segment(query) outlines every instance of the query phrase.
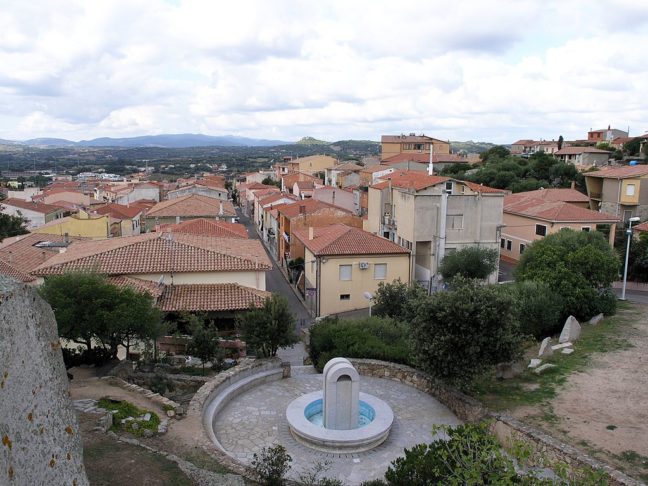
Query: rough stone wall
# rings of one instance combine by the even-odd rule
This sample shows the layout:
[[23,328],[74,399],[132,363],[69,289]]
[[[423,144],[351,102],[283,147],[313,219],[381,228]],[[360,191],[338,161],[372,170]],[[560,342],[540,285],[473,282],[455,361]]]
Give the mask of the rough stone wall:
[[617,470],[554,438],[505,414],[498,414],[489,410],[476,400],[436,380],[429,375],[413,368],[403,365],[376,360],[362,359],[349,359],[360,375],[390,379],[409,385],[434,397],[449,408],[457,417],[466,422],[475,422],[485,420],[491,421],[493,431],[503,445],[509,443],[510,439],[520,440],[530,445],[535,452],[538,459],[546,459],[550,462],[564,462],[572,467],[587,468],[602,471],[608,475],[608,484],[612,486],[640,486],[640,483]]
[[33,289],[0,275],[0,439],[0,485],[65,485],[82,486],[88,484],[83,462],[83,452],[78,423],[68,393],[68,382],[61,351],[54,315],[50,307]]

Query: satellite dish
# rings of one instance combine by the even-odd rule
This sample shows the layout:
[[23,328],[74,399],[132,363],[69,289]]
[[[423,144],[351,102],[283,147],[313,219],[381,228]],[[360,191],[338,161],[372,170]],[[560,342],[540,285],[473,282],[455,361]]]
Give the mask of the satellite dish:
[[368,300],[372,300],[373,298],[373,294],[367,291],[366,290],[363,294],[364,298]]

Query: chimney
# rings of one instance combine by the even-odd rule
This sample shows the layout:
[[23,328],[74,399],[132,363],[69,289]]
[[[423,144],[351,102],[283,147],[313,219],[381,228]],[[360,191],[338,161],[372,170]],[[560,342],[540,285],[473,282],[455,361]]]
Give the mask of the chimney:
[[176,216],[176,224],[179,224],[180,222],[180,216]]
[[571,181],[571,188],[572,190],[575,189],[575,181]]
[[223,203],[224,202],[220,201],[219,208],[219,215],[223,215],[224,214]]
[[64,234],[64,242],[65,244],[69,244],[69,235],[66,231]]
[[433,143],[430,143],[430,155],[428,169],[428,175],[431,176],[433,175],[433,158],[434,150]]
[[306,206],[304,205],[300,205],[299,208],[299,213],[301,214],[305,214],[306,212]]
[[332,192],[332,205],[336,205],[335,204],[336,193],[334,189]]
[[309,230],[308,237],[309,240],[313,240],[314,238],[314,228],[311,226],[309,226]]

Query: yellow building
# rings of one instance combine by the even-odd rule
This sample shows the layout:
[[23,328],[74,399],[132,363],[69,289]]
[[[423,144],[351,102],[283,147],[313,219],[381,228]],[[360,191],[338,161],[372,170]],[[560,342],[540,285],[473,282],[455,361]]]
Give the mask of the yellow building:
[[104,239],[109,237],[110,233],[110,228],[109,217],[106,215],[92,215],[84,211],[80,210],[77,214],[54,220],[30,231],[33,233],[59,235],[64,235],[96,239]]
[[410,283],[410,252],[394,243],[359,229],[341,224],[318,228],[306,228],[292,232],[305,248],[304,276],[299,281],[300,290],[305,294],[307,306],[316,317],[348,311],[369,308],[370,300],[366,297],[375,293],[380,282],[390,283],[398,279],[406,283]]
[[382,160],[395,155],[406,153],[430,153],[430,146],[432,145],[434,150],[434,154],[438,155],[443,154],[450,154],[450,143],[448,142],[423,135],[417,135],[411,133],[408,135],[383,135],[381,138],[381,158]]
[[617,216],[622,221],[627,222],[629,218],[638,216],[643,221],[648,220],[648,166],[644,165],[613,167],[584,173],[587,190],[590,201],[590,208]]
[[306,157],[294,159],[287,163],[289,172],[299,172],[311,175],[313,175],[319,172],[326,172],[324,171],[339,164],[338,160],[328,155],[314,155]]

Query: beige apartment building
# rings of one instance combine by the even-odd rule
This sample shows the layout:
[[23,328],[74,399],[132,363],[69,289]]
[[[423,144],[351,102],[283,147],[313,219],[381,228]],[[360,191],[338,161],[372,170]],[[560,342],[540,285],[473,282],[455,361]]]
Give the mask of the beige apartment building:
[[380,282],[390,283],[398,279],[406,283],[410,281],[410,251],[394,243],[362,230],[341,224],[317,228],[305,228],[293,231],[294,238],[300,242],[304,249],[304,274],[297,286],[305,297],[307,307],[314,316],[323,316],[348,311],[369,308],[370,302],[366,295],[375,293]]
[[383,135],[381,138],[381,159],[383,160],[392,156],[404,153],[430,153],[430,146],[432,146],[435,154],[450,154],[450,143],[446,141],[423,135],[418,135],[411,133],[408,135]]
[[638,216],[643,221],[648,220],[648,165],[638,165],[603,169],[598,171],[584,173],[588,195],[590,199],[590,209],[600,211],[613,215],[625,222],[632,217]]
[[[369,188],[369,201],[368,216],[364,223],[364,229],[393,241],[412,252],[411,263],[412,279],[431,288],[439,282],[438,267],[446,253],[468,246],[476,246],[499,249],[504,191],[468,182],[461,181],[446,177],[431,176],[420,172],[399,172],[390,175],[389,179],[378,183]],[[488,280],[497,282],[497,271]]]
[[504,199],[504,227],[501,234],[500,245],[500,255],[503,260],[513,263],[517,263],[527,247],[535,241],[566,228],[578,231],[595,231],[604,226],[609,226],[609,243],[613,246],[616,226],[619,218],[615,216],[588,209],[584,205],[588,201],[587,196],[572,189],[544,189],[508,195]]

